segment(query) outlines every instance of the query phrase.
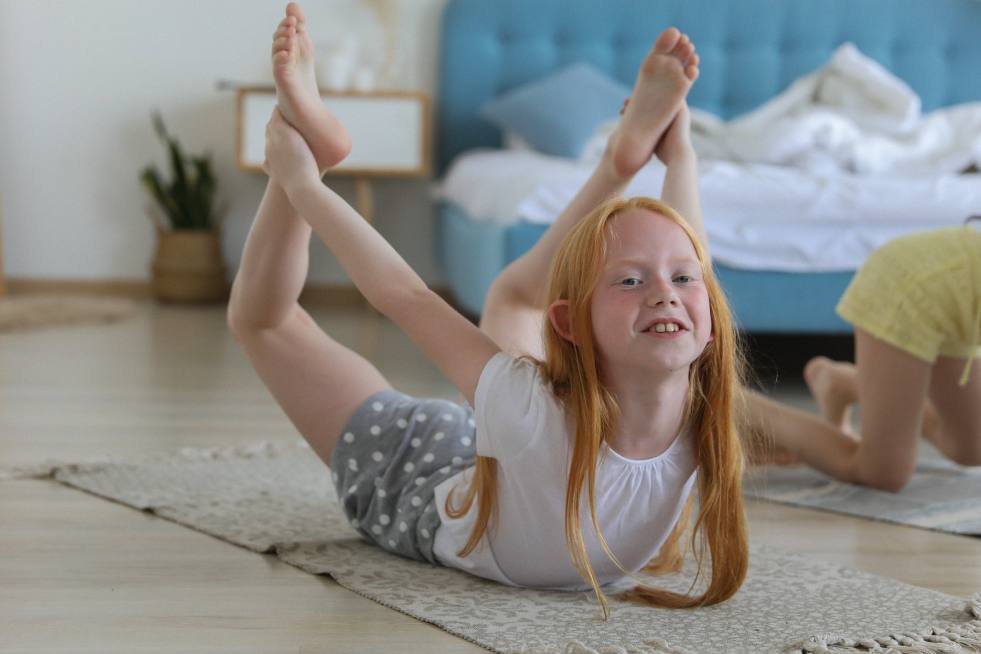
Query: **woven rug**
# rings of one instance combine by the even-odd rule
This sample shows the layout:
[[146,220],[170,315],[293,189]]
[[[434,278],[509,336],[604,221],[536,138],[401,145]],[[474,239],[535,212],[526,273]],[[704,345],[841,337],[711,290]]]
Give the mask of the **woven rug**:
[[21,297],[7,297],[0,299],[0,332],[5,332],[55,326],[90,323],[106,323],[118,321],[134,315],[136,311],[136,305],[129,300],[78,296],[34,295]]
[[752,471],[744,486],[746,496],[770,501],[970,536],[981,536],[981,467],[967,468],[950,462],[926,447],[921,446],[921,454],[916,471],[907,486],[896,494],[840,482],[805,466],[762,466]]
[[[981,593],[968,601],[842,567],[828,565],[771,549],[753,549],[748,580],[736,596],[722,605],[692,610],[657,610],[611,599],[612,619],[603,623],[591,592],[555,592],[510,588],[454,570],[399,558],[359,539],[339,510],[327,470],[305,445],[259,445],[219,450],[191,450],[129,462],[122,461],[56,466],[45,471],[58,481],[157,515],[257,552],[269,552],[310,573],[331,575],[343,587],[496,652],[532,654],[734,653],[795,652],[981,652]],[[690,577],[685,574],[650,581],[680,591],[687,590]]]

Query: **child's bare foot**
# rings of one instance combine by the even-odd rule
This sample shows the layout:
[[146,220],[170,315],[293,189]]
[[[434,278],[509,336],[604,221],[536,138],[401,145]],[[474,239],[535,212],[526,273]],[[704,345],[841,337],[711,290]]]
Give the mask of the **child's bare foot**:
[[804,379],[812,395],[818,403],[822,416],[844,432],[852,433],[849,417],[850,407],[856,400],[854,389],[853,371],[851,364],[836,362],[822,356],[818,356],[811,359],[806,365],[803,372]]
[[350,137],[345,128],[324,106],[317,85],[314,66],[314,46],[306,27],[304,14],[297,3],[292,2],[287,5],[285,18],[281,21],[274,35],[272,53],[273,72],[276,83],[278,107],[285,119],[302,134],[310,147],[321,171],[333,167],[346,157],[351,147]]
[[641,65],[629,102],[625,107],[622,119],[611,139],[613,162],[617,174],[625,177],[634,175],[651,158],[658,143],[678,111],[698,73],[698,56],[693,45],[687,36],[673,27],[667,29],[659,36],[650,52]]

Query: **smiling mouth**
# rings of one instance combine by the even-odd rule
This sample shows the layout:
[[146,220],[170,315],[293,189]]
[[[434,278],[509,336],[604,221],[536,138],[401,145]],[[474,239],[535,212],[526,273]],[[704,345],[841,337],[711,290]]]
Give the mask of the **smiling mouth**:
[[660,323],[644,331],[647,333],[676,333],[684,330],[678,324],[670,324]]
[[642,333],[665,334],[675,334],[688,330],[680,324],[673,322],[658,322],[641,331]]

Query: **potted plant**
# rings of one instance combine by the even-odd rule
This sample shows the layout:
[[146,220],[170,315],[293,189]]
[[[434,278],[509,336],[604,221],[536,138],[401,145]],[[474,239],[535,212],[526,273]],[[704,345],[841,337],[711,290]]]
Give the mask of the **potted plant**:
[[141,171],[140,182],[155,202],[147,206],[148,212],[155,224],[158,237],[156,250],[152,265],[152,285],[155,298],[166,301],[214,301],[224,299],[228,291],[225,265],[222,257],[218,209],[216,205],[216,181],[211,169],[210,154],[186,158],[177,139],[169,135],[159,113],[153,113],[153,123],[157,134],[167,150],[172,176],[171,180],[164,180],[155,166],[151,164]]

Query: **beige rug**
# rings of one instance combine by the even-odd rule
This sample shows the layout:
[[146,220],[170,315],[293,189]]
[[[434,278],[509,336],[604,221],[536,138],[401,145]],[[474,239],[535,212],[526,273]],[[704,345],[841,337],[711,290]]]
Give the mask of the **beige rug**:
[[[943,653],[981,652],[981,593],[969,601],[772,549],[753,549],[748,580],[737,595],[722,605],[694,610],[656,610],[613,600],[611,621],[603,623],[591,593],[548,592],[507,587],[453,570],[399,558],[360,540],[340,514],[327,470],[306,446],[259,445],[222,450],[191,450],[129,462],[109,462],[59,466],[35,473],[157,515],[257,552],[272,552],[288,563],[312,573],[329,575],[346,588],[495,652],[533,654],[637,654],[641,653],[892,652]],[[686,590],[689,577],[681,575],[656,582],[677,590]]]
[[109,323],[125,319],[135,314],[136,306],[132,301],[121,299],[77,296],[47,295],[31,295],[20,297],[8,297],[0,298],[0,332],[6,332],[56,326],[90,323]]
[[761,466],[753,470],[743,487],[747,496],[770,501],[968,536],[981,536],[981,467],[970,468],[956,465],[922,444],[920,458],[914,475],[900,492],[892,493],[840,482],[805,466]]

